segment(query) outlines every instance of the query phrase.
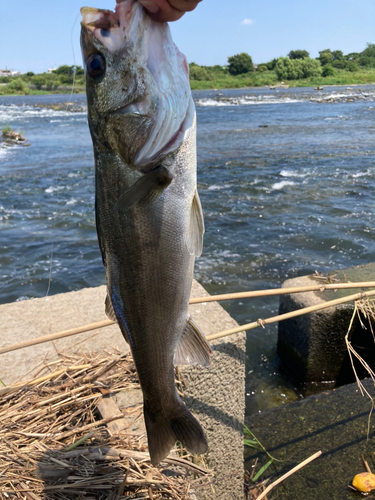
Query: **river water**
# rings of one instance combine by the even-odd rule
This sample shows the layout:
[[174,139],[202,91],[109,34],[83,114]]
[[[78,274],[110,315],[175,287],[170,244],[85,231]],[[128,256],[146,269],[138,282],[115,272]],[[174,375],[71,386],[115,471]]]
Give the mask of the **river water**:
[[[203,255],[196,262],[196,278],[211,294],[279,287],[285,279],[319,271],[325,272],[375,261],[375,239],[373,235],[375,208],[375,85],[349,88],[305,89],[252,89],[194,92],[198,126],[198,185],[205,218],[206,230]],[[0,142],[0,304],[103,284],[105,277],[96,237],[94,210],[94,161],[87,123],[85,95],[17,96],[0,97],[0,124],[23,130],[30,146],[10,146]],[[276,351],[277,326],[249,331],[247,343],[247,413],[289,402],[300,397],[279,373]],[[240,324],[278,314],[278,298],[229,301],[222,304]],[[59,110],[44,106],[68,102],[75,104]]]

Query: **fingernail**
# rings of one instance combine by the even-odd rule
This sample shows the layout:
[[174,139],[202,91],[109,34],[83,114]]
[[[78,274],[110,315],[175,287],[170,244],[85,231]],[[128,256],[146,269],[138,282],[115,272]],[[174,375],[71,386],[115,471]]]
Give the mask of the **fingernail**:
[[159,8],[153,1],[149,0],[139,0],[139,1],[149,12],[154,13],[155,13],[159,11]]

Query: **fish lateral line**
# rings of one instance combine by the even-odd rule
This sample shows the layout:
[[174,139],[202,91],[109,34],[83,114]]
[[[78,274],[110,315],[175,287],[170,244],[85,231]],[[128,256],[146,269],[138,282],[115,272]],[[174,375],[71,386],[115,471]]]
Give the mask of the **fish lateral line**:
[[171,183],[173,181],[174,177],[167,168],[163,166],[160,166],[139,178],[126,192],[121,195],[114,207],[114,211],[123,212],[129,210],[142,201],[152,201],[158,197]]

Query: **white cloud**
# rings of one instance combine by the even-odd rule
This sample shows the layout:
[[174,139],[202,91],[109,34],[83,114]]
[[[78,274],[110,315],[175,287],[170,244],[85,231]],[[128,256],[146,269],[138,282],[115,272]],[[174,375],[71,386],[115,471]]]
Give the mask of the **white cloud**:
[[241,24],[245,25],[249,25],[253,24],[253,21],[250,19],[245,18],[241,23]]

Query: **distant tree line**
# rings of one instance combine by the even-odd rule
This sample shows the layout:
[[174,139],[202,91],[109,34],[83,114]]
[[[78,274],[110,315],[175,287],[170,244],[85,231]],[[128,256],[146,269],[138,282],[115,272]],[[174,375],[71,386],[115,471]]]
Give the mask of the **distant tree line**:
[[21,75],[12,77],[0,77],[0,83],[8,83],[7,90],[13,90],[17,92],[27,93],[30,84],[37,89],[55,90],[60,86],[67,86],[72,85],[74,80],[77,85],[84,85],[84,71],[82,67],[77,65],[67,66],[69,65],[63,65],[49,73],[44,73],[36,74],[31,71]]
[[351,72],[355,72],[368,69],[375,69],[375,44],[368,43],[366,49],[358,54],[354,52],[344,55],[342,51],[338,50],[325,49],[319,52],[319,57],[315,59],[311,58],[309,52],[305,50],[291,50],[286,57],[275,58],[268,62],[259,64],[255,67],[250,55],[246,53],[242,53],[228,57],[228,66],[201,66],[194,63],[190,63],[190,79],[197,81],[213,81],[218,75],[218,73],[228,73],[233,76],[246,74],[255,72],[262,73],[273,70],[279,80],[294,80],[321,76],[325,77],[332,76],[339,70],[343,70]]

